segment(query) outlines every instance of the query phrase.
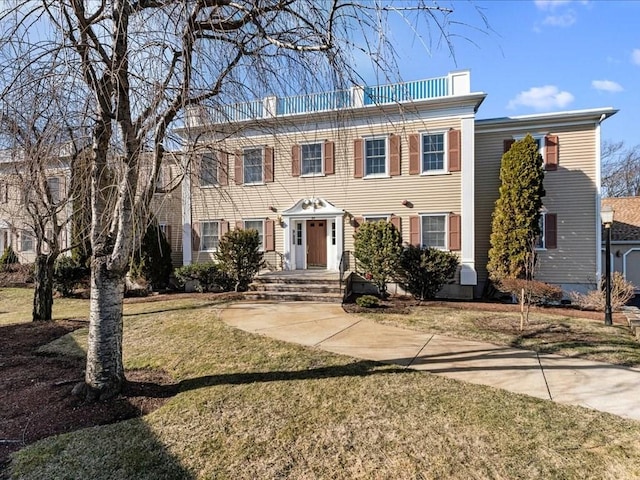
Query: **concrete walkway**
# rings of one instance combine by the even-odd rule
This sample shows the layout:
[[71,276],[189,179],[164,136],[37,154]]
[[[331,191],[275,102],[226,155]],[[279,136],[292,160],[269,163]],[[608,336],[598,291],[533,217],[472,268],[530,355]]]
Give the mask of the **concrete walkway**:
[[640,421],[640,370],[603,363],[498,346],[492,344],[425,333],[384,325],[344,312],[340,305],[299,302],[283,303],[264,303],[234,303],[222,311],[222,319],[228,324],[243,330],[348,356],[393,364],[473,383],[480,384],[567,404],[579,405]]

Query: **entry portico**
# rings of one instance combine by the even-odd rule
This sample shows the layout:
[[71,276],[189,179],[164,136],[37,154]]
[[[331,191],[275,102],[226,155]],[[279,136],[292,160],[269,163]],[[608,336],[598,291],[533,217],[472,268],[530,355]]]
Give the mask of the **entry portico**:
[[284,236],[283,248],[284,270],[301,270],[313,268],[332,270],[338,270],[340,260],[344,246],[344,219],[345,211],[338,208],[324,198],[318,197],[302,198],[289,208],[283,211],[281,223]]

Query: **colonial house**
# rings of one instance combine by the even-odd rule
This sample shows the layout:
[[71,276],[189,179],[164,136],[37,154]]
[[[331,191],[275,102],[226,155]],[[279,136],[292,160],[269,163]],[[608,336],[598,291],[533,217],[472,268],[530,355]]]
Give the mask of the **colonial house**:
[[[36,238],[37,222],[49,223],[52,216],[49,212],[54,212],[58,223],[62,227],[58,237],[60,248],[64,250],[70,249],[73,235],[71,219],[73,215],[81,215],[84,207],[77,204],[89,195],[90,184],[87,169],[82,174],[85,178],[77,179],[75,188],[83,191],[70,192],[74,181],[71,177],[70,150],[68,144],[58,148],[52,147],[49,152],[51,159],[43,167],[40,177],[45,179],[47,188],[36,188],[34,176],[25,172],[26,165],[23,153],[18,149],[0,151],[0,255],[6,247],[11,246],[21,263],[34,263],[37,253],[37,245]],[[180,265],[182,261],[181,208],[181,193],[180,184],[182,176],[182,170],[176,156],[170,153],[166,157],[152,202],[151,209],[160,229],[164,232],[172,248],[172,258],[174,265]],[[151,169],[144,166],[140,176],[140,182],[148,182]],[[45,236],[52,236],[52,227],[44,225]],[[37,212],[36,218],[27,211],[28,202],[34,206],[30,210]],[[47,189],[51,198],[45,198]]]
[[454,251],[459,255],[461,267],[449,294],[461,298],[479,297],[487,280],[487,265],[492,211],[498,195],[501,155],[513,142],[529,133],[538,141],[545,164],[543,231],[538,247],[539,263],[538,279],[560,285],[566,290],[585,290],[601,273],[600,188],[600,123],[617,111],[609,108],[477,120],[476,115],[487,94],[471,90],[470,71],[456,71],[440,78],[283,98],[272,97],[210,111],[198,107],[190,110],[185,127],[179,130],[190,150],[184,156],[192,171],[182,184],[183,264],[212,260],[220,237],[231,228],[255,228],[259,233],[266,256],[276,268],[287,270],[324,269],[337,272],[353,252],[353,234],[362,222],[389,219],[401,232],[404,242]]
[[[640,293],[640,197],[624,197],[620,198],[602,198],[602,206],[610,206],[614,212],[614,221],[611,227],[611,266],[613,271],[622,273],[625,279],[633,284],[636,289],[636,293]],[[603,256],[604,254],[604,243],[603,245]]]

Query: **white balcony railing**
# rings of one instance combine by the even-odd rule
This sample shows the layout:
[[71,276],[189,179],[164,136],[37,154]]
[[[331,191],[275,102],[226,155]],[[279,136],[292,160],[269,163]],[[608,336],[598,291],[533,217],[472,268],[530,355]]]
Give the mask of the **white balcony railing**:
[[364,87],[356,86],[348,90],[344,90],[286,97],[267,97],[261,100],[231,104],[207,110],[203,108],[193,107],[188,110],[188,126],[192,127],[209,123],[225,123],[329,111],[396,103],[403,103],[436,98],[470,94],[470,71],[461,71],[451,73],[446,76],[401,83]]

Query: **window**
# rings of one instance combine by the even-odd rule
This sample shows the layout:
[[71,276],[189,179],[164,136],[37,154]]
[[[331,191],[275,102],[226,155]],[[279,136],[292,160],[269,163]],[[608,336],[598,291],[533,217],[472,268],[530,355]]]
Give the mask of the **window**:
[[422,134],[422,165],[421,169],[422,173],[439,172],[445,172],[445,153],[446,149],[445,142],[445,137],[444,133],[437,133],[433,134]]
[[244,220],[244,229],[248,230],[253,229],[257,231],[259,235],[259,244],[261,249],[265,248],[264,247],[264,220]]
[[21,236],[21,251],[30,252],[34,250],[34,239],[32,235],[25,232],[23,232]]
[[218,184],[218,162],[215,153],[204,153],[201,158],[200,179],[200,186],[214,186]]
[[51,177],[47,179],[47,186],[51,199],[54,204],[60,202],[60,179],[57,177]]
[[[558,167],[558,135],[551,135],[531,134],[538,148],[538,150],[543,159],[543,166],[546,171],[556,171]],[[507,152],[510,148],[514,141],[521,140],[526,136],[523,135],[511,137],[513,138],[504,141],[504,151]]]
[[547,250],[556,249],[558,240],[558,225],[557,214],[543,211],[540,216],[539,222],[540,230],[540,235],[535,240],[535,249]]
[[200,251],[212,251],[217,250],[219,241],[219,235],[220,229],[219,222],[214,221],[212,222],[201,222],[200,227],[201,227],[200,238]]
[[421,219],[422,226],[421,233],[421,242],[422,246],[442,249],[446,249],[446,215],[424,215]]
[[243,152],[243,183],[247,184],[256,183],[261,183],[264,181],[263,176],[263,153],[262,149],[245,149]]
[[0,203],[7,203],[8,201],[8,185],[5,183],[0,183]]
[[365,176],[385,175],[387,173],[386,166],[386,138],[365,139]]
[[371,222],[386,221],[390,220],[388,215],[378,215],[376,216],[364,216],[364,221],[367,222]]
[[318,175],[323,173],[322,156],[322,144],[318,143],[313,144],[305,144],[301,145],[301,171],[302,175]]
[[302,223],[297,223],[296,226],[296,245],[301,246],[302,244],[302,235],[303,231],[302,227]]
[[535,248],[540,249],[545,249],[545,217],[546,217],[545,213],[542,213],[539,218],[539,224],[540,234],[536,237],[535,242]]

